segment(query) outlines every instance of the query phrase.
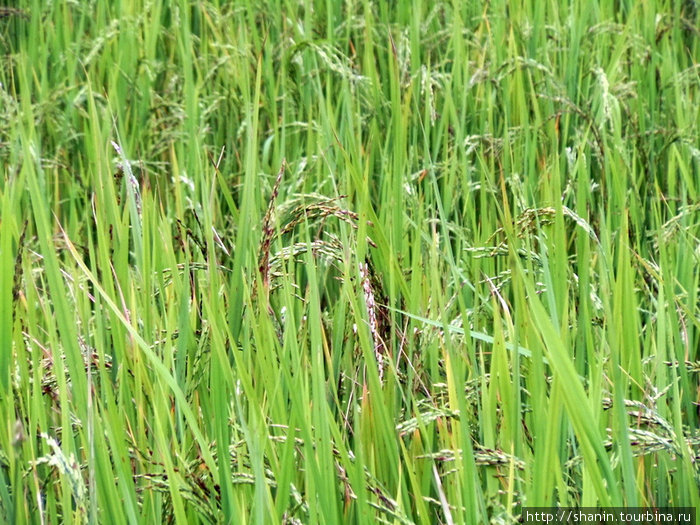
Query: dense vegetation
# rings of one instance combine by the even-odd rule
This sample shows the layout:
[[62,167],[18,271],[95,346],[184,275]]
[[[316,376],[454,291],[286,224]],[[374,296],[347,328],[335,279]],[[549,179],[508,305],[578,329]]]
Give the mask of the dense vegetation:
[[512,523],[523,505],[700,506],[699,374],[700,370],[700,64],[699,10],[696,0],[475,2],[130,0],[18,0],[0,11],[0,519],[8,523]]

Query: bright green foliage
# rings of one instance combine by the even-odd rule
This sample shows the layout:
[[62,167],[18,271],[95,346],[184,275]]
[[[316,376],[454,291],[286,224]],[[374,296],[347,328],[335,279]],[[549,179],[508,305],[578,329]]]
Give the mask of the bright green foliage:
[[18,0],[0,13],[0,523],[512,523],[523,506],[700,506],[700,295],[700,10],[695,0],[470,2],[134,0]]

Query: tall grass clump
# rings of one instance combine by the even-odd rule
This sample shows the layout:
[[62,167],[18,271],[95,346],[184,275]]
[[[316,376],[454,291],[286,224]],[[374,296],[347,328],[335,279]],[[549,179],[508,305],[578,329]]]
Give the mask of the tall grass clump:
[[63,1],[18,0],[0,10],[0,521],[8,523],[515,523],[523,506],[700,506],[700,139],[700,14],[693,0],[490,2],[285,1],[239,2],[167,0]]

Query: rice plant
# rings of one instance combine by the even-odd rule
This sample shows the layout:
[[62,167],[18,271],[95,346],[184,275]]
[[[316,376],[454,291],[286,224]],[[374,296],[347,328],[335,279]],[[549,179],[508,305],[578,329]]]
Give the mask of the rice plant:
[[693,0],[470,2],[144,0],[18,0],[0,8],[0,519],[7,523],[468,523],[517,523],[525,506],[700,506],[700,65],[700,16]]

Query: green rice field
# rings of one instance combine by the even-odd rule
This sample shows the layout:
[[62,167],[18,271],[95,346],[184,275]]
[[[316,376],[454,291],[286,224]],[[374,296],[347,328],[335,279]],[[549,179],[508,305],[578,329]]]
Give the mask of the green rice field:
[[523,507],[700,507],[700,3],[696,0],[395,1],[381,0],[0,0],[0,410],[0,523],[17,524],[510,524],[522,519]]

